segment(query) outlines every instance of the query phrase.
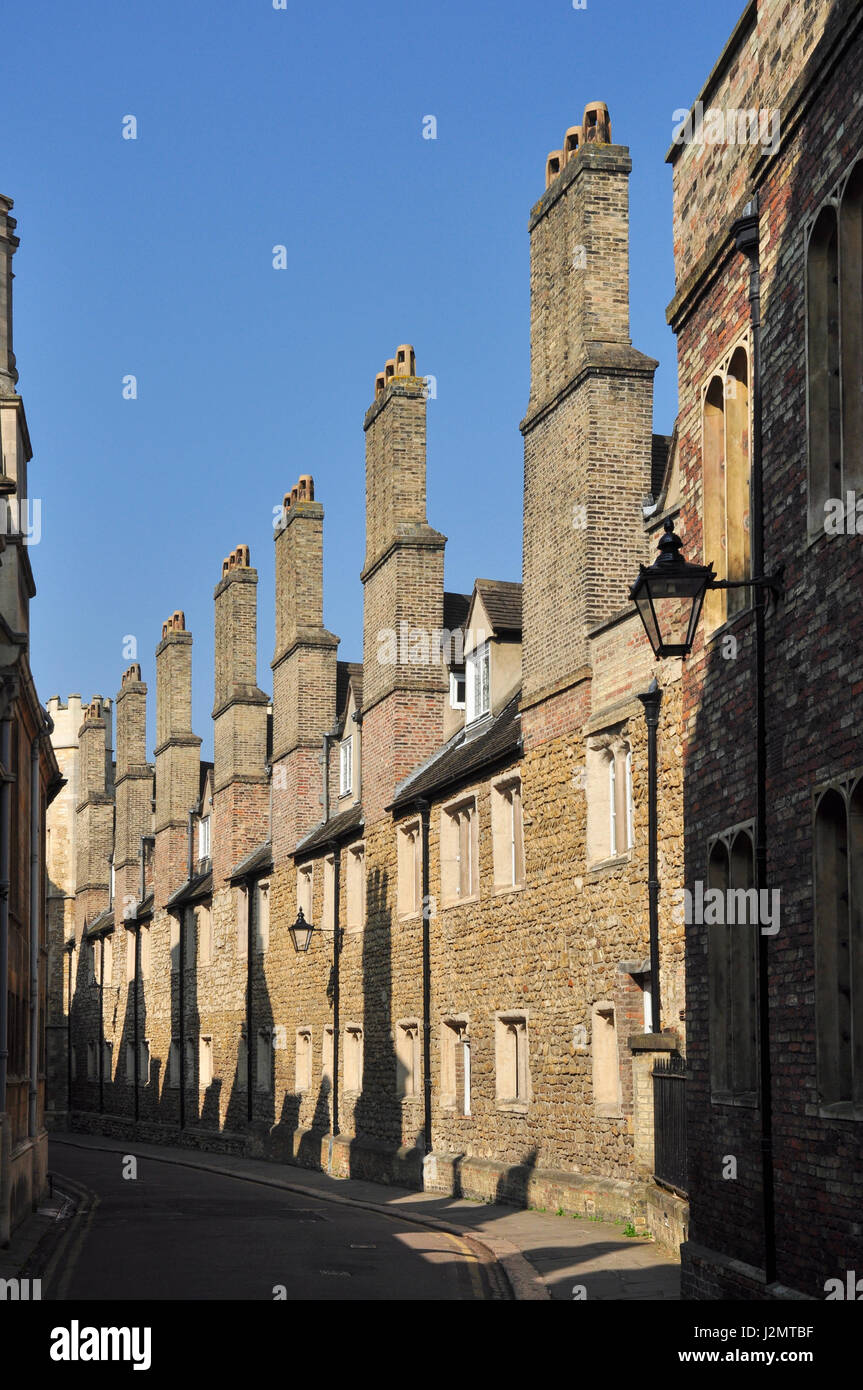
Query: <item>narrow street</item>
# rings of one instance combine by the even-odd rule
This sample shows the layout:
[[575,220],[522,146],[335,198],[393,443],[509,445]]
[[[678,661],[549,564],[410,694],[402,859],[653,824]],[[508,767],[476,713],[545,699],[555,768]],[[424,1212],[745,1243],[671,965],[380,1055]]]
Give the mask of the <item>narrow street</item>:
[[66,1178],[87,1193],[50,1267],[45,1296],[49,1300],[290,1300],[484,1300],[510,1297],[505,1278],[483,1250],[468,1239],[424,1229],[396,1214],[392,1217],[196,1169],[140,1158],[136,1178],[124,1178],[122,1154],[81,1150],[52,1139],[51,1164],[58,1189]]

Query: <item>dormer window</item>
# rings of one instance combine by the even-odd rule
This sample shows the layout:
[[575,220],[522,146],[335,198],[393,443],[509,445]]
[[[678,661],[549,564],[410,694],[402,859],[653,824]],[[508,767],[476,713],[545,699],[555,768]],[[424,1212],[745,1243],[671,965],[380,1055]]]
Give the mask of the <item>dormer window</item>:
[[466,677],[464,671],[450,671],[450,708],[455,709],[464,709],[466,704]]
[[340,742],[339,753],[340,796],[344,796],[351,792],[352,784],[353,756],[352,757],[353,740],[351,736]]
[[490,711],[490,650],[487,641],[466,657],[466,723],[471,723]]
[[210,856],[210,830],[211,826],[210,817],[206,816],[199,819],[198,826],[198,859],[208,859]]

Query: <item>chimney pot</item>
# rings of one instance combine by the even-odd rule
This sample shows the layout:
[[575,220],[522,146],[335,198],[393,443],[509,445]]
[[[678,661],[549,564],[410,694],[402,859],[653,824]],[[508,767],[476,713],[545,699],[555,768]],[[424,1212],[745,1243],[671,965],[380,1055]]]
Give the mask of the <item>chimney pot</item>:
[[583,125],[577,125],[566,129],[563,148],[564,160],[567,163],[576,156],[583,143]]
[[404,344],[397,347],[396,358],[396,375],[400,377],[413,377],[416,375],[415,366],[415,355],[413,347],[408,344]]
[[392,379],[395,374],[395,363],[394,359],[389,359],[385,364],[384,372],[387,384]]
[[603,102],[593,102],[586,105],[582,122],[584,143],[606,144],[611,143],[611,124],[607,105]]
[[563,156],[562,151],[559,150],[549,153],[546,164],[546,189],[548,189],[560,173],[563,160]]

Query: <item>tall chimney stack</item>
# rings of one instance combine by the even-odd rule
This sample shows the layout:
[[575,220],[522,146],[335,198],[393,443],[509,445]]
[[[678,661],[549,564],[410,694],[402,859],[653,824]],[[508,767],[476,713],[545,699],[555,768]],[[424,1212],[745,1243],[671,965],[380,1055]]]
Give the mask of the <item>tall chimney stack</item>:
[[115,923],[119,931],[131,905],[137,902],[140,894],[140,871],[141,837],[150,833],[152,825],[152,794],[153,774],[147,760],[146,733],[146,713],[147,685],[142,681],[140,666],[136,661],[123,673],[120,690],[116,698],[116,733],[117,737],[115,787],[116,814],[114,863],[115,873]]
[[266,771],[268,696],[257,687],[257,571],[250,566],[249,547],[240,545],[223,562],[221,578],[215,589],[215,668],[213,814],[211,844],[214,886],[223,880],[238,861],[269,837],[269,790]]
[[113,828],[114,816],[113,799],[106,774],[109,722],[106,717],[111,702],[95,695],[83,712],[83,721],[78,732],[79,796],[76,817],[76,937],[79,942],[84,928],[109,905],[110,889],[110,865],[113,853]]
[[155,759],[156,777],[155,858],[154,879],[156,896],[153,908],[163,907],[172,893],[186,882],[188,875],[188,815],[197,806],[199,798],[200,752],[201,739],[191,731],[191,676],[192,634],[186,630],[184,613],[178,610],[163,624],[161,640],[156,650],[156,740]]
[[275,534],[276,608],[276,648],[273,663],[273,862],[282,863],[300,838],[322,820],[322,735],[332,729],[336,716],[336,668],[339,639],[323,625],[323,507],[315,500],[313,477],[304,474],[283,500],[282,515]]
[[363,735],[365,747],[378,749],[375,759],[363,769],[363,804],[367,826],[380,817],[397,784],[443,741],[444,672],[435,636],[443,630],[443,585],[445,536],[429,527],[426,516],[426,390],[424,380],[416,375],[414,348],[402,344],[375,379],[375,398],[365,416],[366,452],[366,556],[362,579],[364,587]]

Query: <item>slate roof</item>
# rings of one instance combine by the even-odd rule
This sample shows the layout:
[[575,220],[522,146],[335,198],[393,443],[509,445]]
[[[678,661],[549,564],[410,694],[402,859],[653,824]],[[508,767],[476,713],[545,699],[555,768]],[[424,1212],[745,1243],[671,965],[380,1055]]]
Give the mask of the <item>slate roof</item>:
[[338,661],[337,666],[336,707],[337,718],[342,721],[346,710],[349,685],[353,685],[356,707],[362,709],[363,679],[363,668],[361,663]]
[[520,633],[522,628],[522,587],[520,583],[482,579],[476,579],[476,588],[481,598],[495,635],[505,632],[510,633]]
[[453,633],[464,628],[468,614],[472,595],[445,591],[443,598],[443,625],[448,632]]
[[108,930],[113,929],[114,925],[114,910],[113,906],[101,911],[88,927],[86,934],[88,938],[97,936]]
[[652,434],[651,470],[651,491],[653,498],[658,500],[662,493],[673,437],[669,435]]
[[273,865],[271,841],[266,841],[240,860],[228,876],[232,882],[257,873],[269,872]]
[[332,841],[347,837],[363,827],[364,823],[362,807],[359,803],[324,822],[298,843],[294,854],[300,855],[315,849]]
[[394,800],[386,809],[398,811],[416,800],[463,781],[483,769],[518,756],[523,748],[518,707],[521,694],[520,689],[495,718],[488,721],[485,727],[462,729],[442,748],[404,780],[396,790]]
[[201,873],[196,874],[171,896],[166,903],[168,909],[207,896],[212,893],[212,871],[209,869]]

